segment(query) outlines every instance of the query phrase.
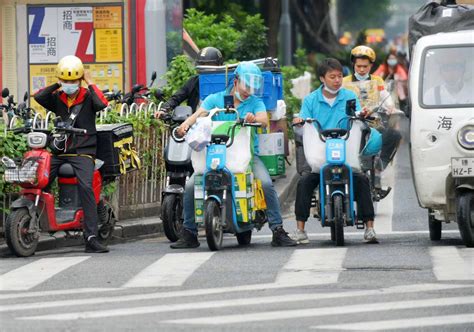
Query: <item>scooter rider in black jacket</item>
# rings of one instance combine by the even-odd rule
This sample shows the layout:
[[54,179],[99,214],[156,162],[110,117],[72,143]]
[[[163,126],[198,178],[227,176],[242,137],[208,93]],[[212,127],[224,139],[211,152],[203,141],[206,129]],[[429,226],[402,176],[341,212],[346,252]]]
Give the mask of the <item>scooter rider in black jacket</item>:
[[[100,253],[109,252],[108,248],[99,242],[97,238],[98,232],[98,222],[97,207],[92,186],[97,140],[95,119],[97,112],[105,108],[108,103],[103,94],[91,80],[90,76],[84,69],[82,62],[78,57],[70,55],[62,58],[57,65],[57,72],[58,82],[37,92],[34,97],[40,105],[53,112],[65,122],[76,128],[88,130],[85,135],[74,135],[54,139],[52,143],[53,156],[51,162],[50,178],[49,187],[56,177],[60,166],[64,163],[71,163],[78,181],[78,189],[84,213],[84,226],[85,252]],[[86,83],[88,88],[81,87],[82,80]]]
[[[193,113],[195,112],[200,102],[199,83],[199,75],[194,75],[165,103],[163,104],[161,109],[167,111],[173,110],[176,106],[180,105],[183,101],[187,100],[187,104],[192,108]],[[196,65],[202,65],[219,66],[223,65],[223,58],[221,52],[217,48],[211,47],[205,47],[200,52],[196,60]],[[154,116],[158,118],[161,113],[157,112]]]

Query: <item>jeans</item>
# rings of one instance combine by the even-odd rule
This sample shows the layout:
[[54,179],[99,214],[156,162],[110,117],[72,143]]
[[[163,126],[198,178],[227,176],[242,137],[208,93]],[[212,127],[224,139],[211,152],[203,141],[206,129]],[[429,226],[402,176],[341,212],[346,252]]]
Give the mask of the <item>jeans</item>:
[[[295,204],[295,210],[296,220],[306,222],[310,215],[311,201],[314,191],[319,184],[320,180],[320,174],[316,173],[310,173],[303,176],[298,180]],[[357,207],[358,217],[364,221],[374,220],[374,209],[370,191],[370,186],[368,178],[363,174],[358,174],[354,173],[353,176],[354,200],[358,203]]]
[[[261,181],[267,206],[267,210],[266,211],[269,222],[270,229],[273,230],[282,225],[282,221],[279,200],[270,176],[263,162],[256,156],[254,156],[253,163],[253,169],[254,177]],[[189,179],[186,184],[184,198],[184,218],[183,227],[189,231],[196,235],[198,232],[197,226],[195,222],[194,207],[194,173]]]

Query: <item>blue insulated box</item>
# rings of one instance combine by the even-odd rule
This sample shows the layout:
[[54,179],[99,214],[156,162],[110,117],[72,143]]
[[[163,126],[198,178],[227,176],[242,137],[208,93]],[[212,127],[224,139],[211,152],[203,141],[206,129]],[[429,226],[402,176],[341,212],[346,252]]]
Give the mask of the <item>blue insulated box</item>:
[[[272,111],[276,109],[278,99],[283,99],[283,80],[281,72],[263,71],[264,83],[264,90],[262,99],[268,111]],[[199,73],[200,100],[204,100],[209,95],[224,90],[228,84],[231,84],[234,77],[234,73],[230,71],[227,75],[227,83],[226,81],[226,73],[216,73],[214,72],[210,73]]]

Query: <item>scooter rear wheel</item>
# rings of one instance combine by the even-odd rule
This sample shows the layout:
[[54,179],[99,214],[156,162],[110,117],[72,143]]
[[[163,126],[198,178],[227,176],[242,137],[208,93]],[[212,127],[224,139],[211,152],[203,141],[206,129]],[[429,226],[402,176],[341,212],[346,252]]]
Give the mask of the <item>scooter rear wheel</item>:
[[342,196],[338,195],[335,195],[333,199],[334,209],[334,222],[335,238],[336,246],[344,246],[344,232],[343,205]]
[[162,205],[162,209],[161,216],[163,223],[164,232],[166,236],[171,242],[175,242],[179,239],[182,228],[182,221],[181,217],[182,213],[182,204],[181,197],[173,194],[169,194],[164,197]]
[[206,238],[208,246],[211,251],[216,251],[221,249],[223,240],[223,229],[221,221],[221,213],[219,205],[215,200],[211,199],[206,202],[204,213],[204,219],[206,235]]
[[19,257],[27,257],[33,255],[35,252],[38,244],[39,238],[36,234],[28,233],[29,225],[30,227],[31,217],[27,208],[12,210],[5,223],[5,235],[7,244],[13,254]]
[[467,247],[474,247],[474,207],[474,192],[464,192],[457,195],[456,200],[456,217],[461,236],[464,242]]
[[99,218],[99,222],[98,237],[100,242],[104,244],[108,244],[113,235],[115,223],[116,223],[116,219],[112,208],[110,204],[102,200],[97,204],[97,209]]
[[251,243],[252,231],[253,230],[249,230],[241,233],[237,233],[236,236],[237,240],[239,245],[248,245]]

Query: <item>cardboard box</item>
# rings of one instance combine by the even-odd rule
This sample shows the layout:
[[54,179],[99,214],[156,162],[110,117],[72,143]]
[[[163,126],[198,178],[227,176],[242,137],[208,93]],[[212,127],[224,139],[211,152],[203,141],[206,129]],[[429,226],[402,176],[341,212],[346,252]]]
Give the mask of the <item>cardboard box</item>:
[[[249,172],[236,174],[234,176],[234,189],[236,209],[236,218],[238,222],[248,222],[254,219],[254,201],[253,178],[253,173]],[[195,175],[194,191],[195,213],[195,222],[198,224],[204,224],[204,198],[203,175]]]
[[258,136],[259,142],[259,156],[285,155],[284,142],[284,134],[281,132],[277,132],[279,133],[262,134]]
[[289,156],[289,151],[288,130],[288,124],[287,119],[288,118],[284,117],[279,120],[275,121],[270,121],[270,133],[283,133],[284,135],[284,145],[285,153],[284,151],[285,156]]
[[268,171],[271,176],[276,176],[285,174],[285,160],[284,155],[279,155],[265,156],[261,156],[259,157],[262,161],[266,167]]

